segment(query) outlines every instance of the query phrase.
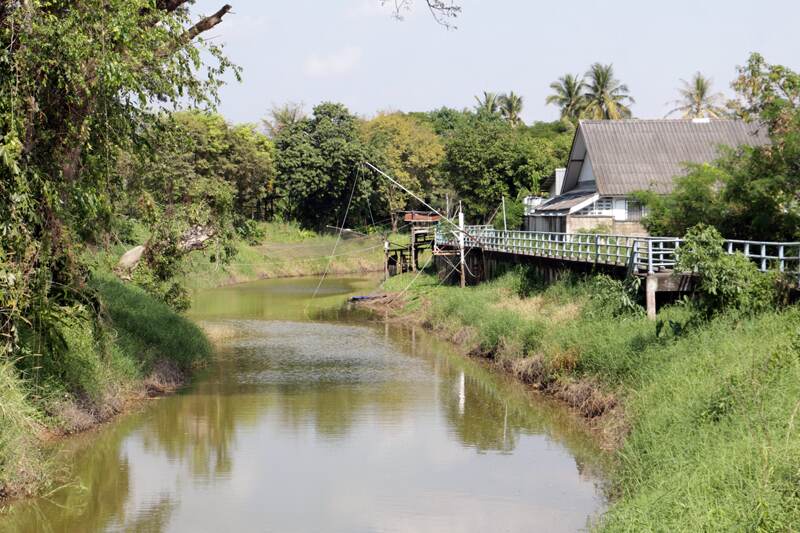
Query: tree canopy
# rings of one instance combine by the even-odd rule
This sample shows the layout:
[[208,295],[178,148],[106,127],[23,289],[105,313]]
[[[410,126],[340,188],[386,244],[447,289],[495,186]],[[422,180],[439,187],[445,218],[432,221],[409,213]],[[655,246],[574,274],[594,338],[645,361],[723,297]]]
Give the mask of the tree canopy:
[[503,196],[515,198],[520,191],[539,191],[539,179],[552,173],[562,162],[565,155],[558,143],[548,139],[535,137],[523,128],[514,128],[505,121],[494,120],[478,115],[474,115],[454,129],[451,136],[446,140],[444,170],[449,176],[458,195],[464,202],[466,211],[470,217],[486,219],[491,215]]
[[643,194],[649,213],[645,220],[646,227],[653,233],[683,235],[694,223],[703,222],[715,226],[725,237],[773,241],[797,240],[800,236],[800,75],[785,66],[768,64],[762,56],[753,53],[745,66],[738,68],[739,74],[733,85],[739,99],[735,107],[742,118],[758,123],[770,133],[771,145],[730,150],[720,160],[710,165],[690,167],[687,176],[677,178],[674,192],[666,196]]
[[282,129],[275,139],[276,150],[277,191],[283,201],[280,208],[283,215],[298,221],[306,227],[319,229],[329,225],[338,225],[347,206],[351,204],[353,216],[365,214],[367,207],[367,201],[373,193],[370,174],[363,174],[363,162],[367,159],[365,147],[359,135],[357,118],[342,104],[324,103],[314,107],[312,115]]
[[[430,126],[413,117],[399,113],[383,114],[361,124],[361,134],[368,151],[374,159],[373,163],[382,168],[405,187],[422,195],[428,203],[438,203],[442,187],[440,173],[440,166],[444,156],[443,143]],[[413,208],[417,202],[385,180],[381,180],[378,187],[386,202],[393,228],[397,228],[397,211]]]
[[[156,107],[213,105],[224,72],[239,72],[213,43],[196,38],[219,23],[231,9],[227,4],[211,15],[194,21],[190,16],[187,0],[88,0],[84,2],[31,0],[23,2],[3,2],[0,14],[0,39],[3,51],[0,68],[0,180],[0,315],[3,351],[15,349],[19,328],[47,310],[87,302],[82,290],[87,271],[80,258],[82,239],[99,239],[113,229],[116,191],[124,189],[114,171],[119,153],[147,142],[143,135],[157,118]],[[47,338],[48,327],[44,321],[39,331]],[[59,316],[56,310],[47,316]]]
[[684,118],[720,118],[728,114],[723,106],[725,97],[720,93],[713,92],[713,81],[698,71],[694,75],[690,81],[681,80],[682,86],[679,90],[680,98],[672,103],[676,106],[667,115],[679,114]]

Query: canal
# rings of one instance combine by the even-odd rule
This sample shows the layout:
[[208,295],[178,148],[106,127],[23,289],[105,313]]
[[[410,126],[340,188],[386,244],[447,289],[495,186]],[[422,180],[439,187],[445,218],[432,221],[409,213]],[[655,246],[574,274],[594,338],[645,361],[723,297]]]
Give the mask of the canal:
[[312,301],[318,279],[265,280],[198,293],[189,315],[205,328],[217,348],[213,362],[180,394],[154,400],[98,430],[60,442],[56,462],[67,482],[43,497],[20,502],[0,514],[0,529],[7,531],[93,532],[98,531],[190,532],[299,531],[363,532],[584,531],[604,508],[601,451],[570,414],[501,375],[454,353],[449,346],[420,331],[387,323],[342,306],[349,295],[370,291],[378,281],[366,278],[328,278]]

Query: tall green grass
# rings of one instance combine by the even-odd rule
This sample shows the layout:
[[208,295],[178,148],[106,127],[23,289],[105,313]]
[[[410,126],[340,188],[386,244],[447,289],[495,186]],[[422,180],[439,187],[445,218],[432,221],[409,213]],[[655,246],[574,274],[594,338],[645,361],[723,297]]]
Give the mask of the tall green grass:
[[[441,286],[432,276],[423,276],[406,292],[406,312],[421,316],[430,327],[467,345],[474,352],[500,359],[540,359],[551,378],[568,382],[587,378],[618,398],[629,430],[621,448],[615,453],[616,467],[612,475],[612,506],[595,528],[605,531],[795,531],[800,530],[800,311],[796,308],[762,313],[752,317],[730,314],[699,320],[693,305],[679,304],[661,309],[658,324],[637,313],[618,314],[608,309],[608,303],[597,297],[597,284],[592,278],[566,278],[548,287],[534,285],[519,271],[479,286],[465,289]],[[386,290],[405,290],[412,276],[406,275],[388,280]]]
[[2,362],[0,366],[0,496],[16,487],[6,485],[10,482],[12,485],[33,484],[42,476],[41,467],[42,463],[41,456],[35,445],[34,434],[37,423],[37,414],[30,402],[23,383],[11,362]]
[[140,368],[146,371],[159,359],[167,359],[187,369],[197,362],[209,358],[211,351],[210,344],[200,328],[188,319],[176,313],[165,304],[154,299],[143,290],[131,284],[125,283],[108,274],[94,274],[91,285],[98,291],[113,328],[117,346],[126,355],[137,362]]
[[93,276],[90,283],[96,293],[101,309],[99,320],[93,321],[80,312],[66,310],[55,324],[57,345],[41,343],[35,329],[25,333],[23,353],[14,361],[0,362],[0,494],[29,491],[48,480],[47,466],[39,449],[38,435],[48,428],[57,431],[73,431],[82,429],[116,410],[125,397],[135,390],[154,369],[157,363],[166,362],[176,368],[187,370],[210,355],[210,345],[198,327],[137,287],[123,283],[111,275],[99,273]]

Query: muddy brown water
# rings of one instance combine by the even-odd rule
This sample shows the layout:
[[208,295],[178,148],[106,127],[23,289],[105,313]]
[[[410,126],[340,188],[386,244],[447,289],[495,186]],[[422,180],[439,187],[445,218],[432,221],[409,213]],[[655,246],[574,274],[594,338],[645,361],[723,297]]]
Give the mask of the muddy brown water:
[[205,291],[197,295],[190,315],[207,329],[217,346],[215,360],[182,393],[154,401],[94,432],[63,442],[56,463],[62,465],[67,483],[43,497],[14,504],[0,513],[0,530],[72,532],[117,531],[172,532],[361,532],[584,531],[605,507],[601,485],[602,452],[569,414],[510,380],[454,353],[450,347],[421,332],[387,324],[341,306],[350,294],[362,294],[376,286],[376,279],[336,278],[327,280],[311,302],[317,279],[270,280]]

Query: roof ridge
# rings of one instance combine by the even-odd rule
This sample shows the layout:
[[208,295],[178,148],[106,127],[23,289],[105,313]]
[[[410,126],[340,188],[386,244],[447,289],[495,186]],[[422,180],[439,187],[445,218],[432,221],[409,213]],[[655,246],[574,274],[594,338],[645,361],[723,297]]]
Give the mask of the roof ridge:
[[669,118],[640,118],[618,119],[614,120],[606,119],[580,119],[578,124],[609,124],[630,123],[653,122],[665,123],[684,122],[698,123],[700,124],[710,122],[736,122],[747,123],[743,120],[738,118],[719,118],[704,117],[699,122],[697,118],[677,118],[673,119]]

